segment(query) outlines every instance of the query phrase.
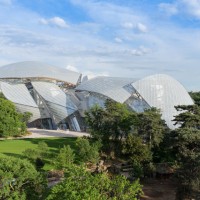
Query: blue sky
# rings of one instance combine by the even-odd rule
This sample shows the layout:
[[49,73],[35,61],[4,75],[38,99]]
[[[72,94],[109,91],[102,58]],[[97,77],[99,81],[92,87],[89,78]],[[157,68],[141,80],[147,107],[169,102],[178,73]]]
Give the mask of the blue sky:
[[53,65],[79,71],[85,74],[94,75],[103,75],[129,77],[140,78],[157,73],[163,73],[171,75],[178,80],[189,90],[200,90],[200,0],[125,0],[20,0],[0,0],[0,66],[11,63],[28,60],[33,60],[45,62]]

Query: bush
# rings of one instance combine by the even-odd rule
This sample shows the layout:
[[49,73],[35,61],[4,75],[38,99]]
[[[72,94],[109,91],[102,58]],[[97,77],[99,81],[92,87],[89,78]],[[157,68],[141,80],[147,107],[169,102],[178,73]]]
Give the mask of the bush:
[[41,199],[43,193],[46,188],[45,178],[44,180],[40,173],[37,172],[35,168],[31,163],[26,160],[16,159],[18,158],[7,157],[9,158],[0,158],[0,199],[7,199],[24,200],[28,199],[30,200]]
[[38,147],[36,149],[32,149],[30,148],[26,149],[23,151],[23,155],[28,159],[34,164],[35,164],[35,165],[37,169],[41,169],[45,164],[44,160],[48,155],[48,145],[44,142],[42,141],[38,143]]
[[75,155],[69,145],[67,145],[60,149],[60,151],[56,159],[56,164],[55,164],[57,169],[64,169],[69,167],[73,164],[75,156]]
[[48,197],[47,196],[47,200],[55,200],[53,199],[60,200],[64,199],[77,200],[81,200],[85,199],[92,200],[106,200],[110,199],[119,200],[137,200],[142,193],[142,186],[140,185],[138,180],[134,181],[131,184],[126,178],[122,176],[118,176],[111,178],[106,174],[100,174],[94,175],[87,171],[82,167],[73,166],[65,175],[65,179],[61,182],[52,188]]
[[98,141],[91,144],[90,143],[88,139],[83,138],[79,138],[76,140],[76,144],[78,151],[77,149],[77,153],[81,161],[86,162],[88,162],[97,163],[99,159],[99,150],[101,146],[101,143]]
[[1,98],[0,99],[0,137],[21,136],[20,135],[26,134],[26,125],[25,123],[21,121],[21,114],[20,114],[17,112],[14,104],[8,100]]

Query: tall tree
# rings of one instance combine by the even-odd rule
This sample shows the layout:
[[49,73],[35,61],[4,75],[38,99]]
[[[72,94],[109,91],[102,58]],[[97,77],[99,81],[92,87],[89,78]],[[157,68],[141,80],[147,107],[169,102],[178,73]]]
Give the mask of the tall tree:
[[190,95],[194,101],[196,105],[200,106],[200,92],[189,92]]
[[164,120],[161,119],[161,114],[159,110],[155,108],[151,108],[151,109],[146,110],[142,113],[140,113],[138,114],[139,122],[138,127],[137,125],[138,133],[144,140],[149,146],[151,148],[159,146],[160,142],[162,141],[167,127]]
[[180,164],[180,168],[177,172],[180,183],[179,186],[181,194],[186,193],[190,195],[193,192],[199,192],[200,194],[200,130],[199,130],[192,128],[180,128],[174,131],[174,141],[173,148],[177,151],[175,151],[177,155],[177,160]]
[[174,107],[179,111],[181,111],[181,113],[175,117],[173,121],[175,121],[175,125],[179,125],[182,128],[195,128],[199,129],[200,127],[200,106],[199,106],[195,104],[193,105],[181,105]]
[[96,106],[87,112],[86,113],[86,120],[91,130],[93,137],[96,137],[105,140],[109,140],[109,138],[111,138],[115,140],[120,140],[128,135],[132,129],[135,124],[137,124],[138,118],[137,120],[137,115],[135,112],[128,110],[128,109],[125,105],[109,100],[107,100],[105,104],[105,109],[100,108]]

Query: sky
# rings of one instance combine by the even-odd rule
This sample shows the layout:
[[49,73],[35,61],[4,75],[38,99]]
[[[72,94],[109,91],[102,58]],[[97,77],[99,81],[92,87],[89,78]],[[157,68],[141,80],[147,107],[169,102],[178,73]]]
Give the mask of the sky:
[[200,0],[89,0],[0,0],[0,66],[16,62],[27,61],[39,61],[80,72],[84,75],[99,75],[134,78],[143,78],[149,75],[161,73],[170,75],[182,83],[187,90],[200,91]]

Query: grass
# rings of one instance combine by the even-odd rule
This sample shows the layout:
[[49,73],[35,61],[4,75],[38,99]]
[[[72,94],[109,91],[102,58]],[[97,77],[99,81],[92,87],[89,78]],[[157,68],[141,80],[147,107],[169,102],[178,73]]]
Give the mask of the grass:
[[[12,139],[14,140],[8,139],[4,140],[0,140],[0,157],[4,157],[8,156],[17,157],[23,159],[24,159],[23,153],[22,153],[25,149],[29,148],[33,148],[31,149],[37,148],[37,144],[41,141],[43,141],[48,145],[50,154],[53,155],[54,155],[58,153],[60,148],[61,148],[65,145],[70,145],[70,147],[74,150],[76,150],[76,148],[75,144],[76,138],[36,138],[34,139]],[[53,159],[49,158],[46,163],[44,167],[44,170],[49,170],[53,167],[51,161]]]

